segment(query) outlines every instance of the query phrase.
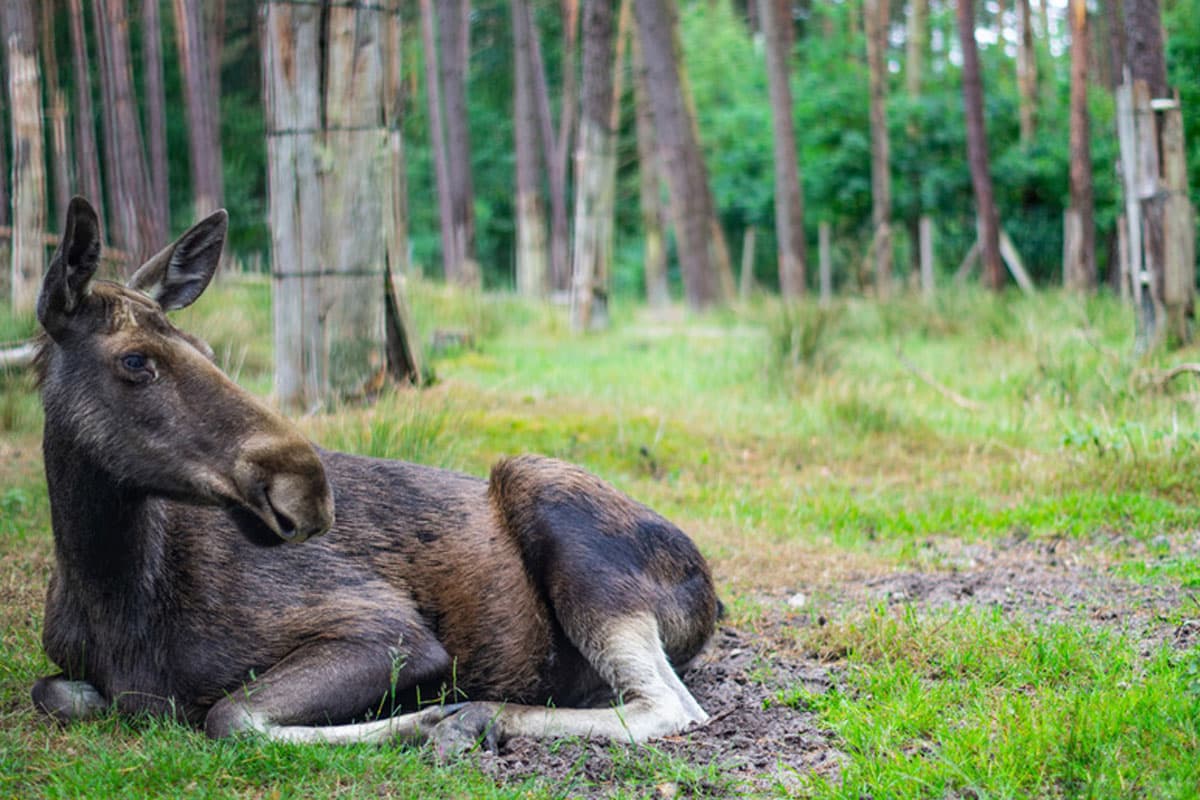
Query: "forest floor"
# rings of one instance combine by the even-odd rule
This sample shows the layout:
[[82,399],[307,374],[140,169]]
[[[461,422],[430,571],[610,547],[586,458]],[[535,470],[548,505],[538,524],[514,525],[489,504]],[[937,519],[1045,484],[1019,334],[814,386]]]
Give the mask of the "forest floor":
[[[1200,349],[1132,355],[1129,312],[1109,297],[1082,301],[1052,292],[1029,297],[947,292],[931,307],[913,298],[782,308],[768,299],[699,318],[616,305],[612,331],[577,338],[566,332],[562,314],[503,296],[465,296],[417,281],[409,289],[421,341],[451,329],[454,349],[428,353],[439,379],[422,392],[401,391],[297,421],[322,446],[482,474],[505,454],[539,452],[577,462],[682,526],[709,560],[727,611],[711,643],[683,677],[711,718],[708,725],[644,745],[517,740],[443,764],[424,748],[312,748],[255,741],[215,743],[176,723],[108,716],[63,730],[47,724],[30,709],[28,687],[51,668],[40,647],[42,602],[54,555],[39,444],[41,410],[29,376],[0,374],[0,797],[739,797],[1193,797],[1200,794],[1200,401],[1188,379],[1162,380],[1168,366],[1200,359]],[[270,394],[270,285],[247,278],[219,284],[176,321],[211,342],[219,365],[253,392]],[[0,339],[18,339],[26,322],[0,319]]]

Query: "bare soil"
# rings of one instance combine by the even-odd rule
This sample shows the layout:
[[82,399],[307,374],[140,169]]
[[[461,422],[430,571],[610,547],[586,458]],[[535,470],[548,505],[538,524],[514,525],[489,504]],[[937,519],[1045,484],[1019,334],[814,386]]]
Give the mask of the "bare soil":
[[[965,544],[953,541],[928,542],[918,560],[919,567],[832,585],[805,585],[760,595],[764,612],[752,628],[721,627],[706,652],[683,678],[712,720],[704,727],[640,747],[576,741],[549,744],[521,738],[506,741],[498,753],[480,752],[471,756],[482,770],[503,782],[539,777],[557,786],[562,797],[723,797],[780,794],[808,774],[836,780],[844,757],[835,734],[820,727],[815,713],[777,701],[780,689],[800,687],[818,694],[836,683],[842,666],[822,661],[798,645],[800,628],[851,617],[873,607],[911,604],[921,611],[962,607],[999,608],[1002,613],[1031,621],[1083,624],[1118,629],[1142,643],[1147,654],[1161,642],[1184,648],[1200,643],[1200,618],[1178,622],[1183,592],[1169,587],[1143,585],[1116,576],[1107,561],[1114,549],[1147,549],[1143,544],[1101,536],[1088,543],[1075,540],[1028,540],[1018,536],[997,544]],[[638,765],[661,762],[663,753],[687,761],[696,768],[663,783],[662,772],[637,783]],[[1189,534],[1169,542],[1172,548],[1200,548],[1200,536]]]

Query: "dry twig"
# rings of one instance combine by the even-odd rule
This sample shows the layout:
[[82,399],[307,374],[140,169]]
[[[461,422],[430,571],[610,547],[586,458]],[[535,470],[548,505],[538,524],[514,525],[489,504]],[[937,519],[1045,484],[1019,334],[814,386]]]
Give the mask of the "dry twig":
[[983,409],[982,405],[959,394],[940,383],[906,357],[898,346],[896,352],[897,359],[905,368],[921,381],[964,410],[977,411]]

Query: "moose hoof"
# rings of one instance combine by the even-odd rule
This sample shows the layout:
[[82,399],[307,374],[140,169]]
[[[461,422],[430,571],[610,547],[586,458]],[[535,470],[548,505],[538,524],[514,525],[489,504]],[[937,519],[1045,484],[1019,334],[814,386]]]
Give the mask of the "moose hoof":
[[482,704],[467,703],[460,711],[437,724],[430,733],[429,738],[438,759],[442,761],[451,760],[465,753],[478,748],[496,752],[499,748],[501,737],[495,709]]

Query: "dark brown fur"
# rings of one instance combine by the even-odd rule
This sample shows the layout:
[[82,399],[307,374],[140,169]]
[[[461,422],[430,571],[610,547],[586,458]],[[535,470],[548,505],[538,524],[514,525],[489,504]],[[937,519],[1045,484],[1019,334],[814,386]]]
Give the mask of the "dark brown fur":
[[[179,715],[220,736],[248,727],[268,732],[284,726],[322,726],[395,713],[449,689],[451,698],[569,706],[583,704],[598,691],[656,694],[644,684],[622,685],[629,650],[636,668],[643,663],[621,621],[650,618],[669,661],[679,667],[694,657],[710,636],[719,609],[708,568],[689,538],[663,518],[573,465],[532,455],[501,461],[487,481],[448,471],[315,449],[287,422],[240,389],[212,365],[208,346],[170,324],[163,310],[188,304],[204,290],[224,233],[224,216],[204,221],[140,271],[131,288],[91,280],[99,237],[90,207],[75,200],[63,243],[47,275],[38,314],[49,332],[37,361],[46,415],[44,450],[56,548],[56,568],[47,597],[43,644],[61,671],[33,688],[37,706],[64,720],[113,704],[121,711]],[[469,718],[452,707],[420,724]],[[99,693],[80,705],[77,686]],[[510,730],[528,733],[528,725],[512,716]],[[576,732],[575,720],[552,728]]]

